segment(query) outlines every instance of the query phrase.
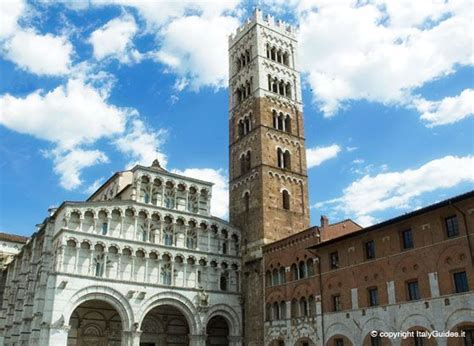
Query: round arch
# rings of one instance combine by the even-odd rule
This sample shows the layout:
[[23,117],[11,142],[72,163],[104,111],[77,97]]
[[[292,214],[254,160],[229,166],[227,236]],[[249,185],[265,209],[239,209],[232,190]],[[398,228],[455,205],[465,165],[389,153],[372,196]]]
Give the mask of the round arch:
[[230,336],[238,336],[242,335],[242,331],[241,322],[239,317],[235,310],[227,305],[223,304],[216,304],[211,307],[206,313],[203,319],[203,325],[206,326],[213,317],[220,316],[224,318],[228,322],[229,328]]
[[168,305],[173,307],[180,311],[184,316],[189,326],[190,334],[197,335],[202,331],[202,325],[199,318],[199,314],[193,303],[187,298],[179,293],[171,292],[161,292],[150,297],[147,301],[143,303],[143,307],[137,314],[138,327],[140,328],[148,312],[157,307],[164,305]]
[[134,321],[134,316],[133,311],[127,299],[119,292],[111,288],[103,286],[90,286],[78,291],[67,301],[63,310],[63,314],[65,325],[69,325],[70,319],[73,312],[78,306],[85,302],[92,300],[97,300],[106,302],[115,308],[120,317],[122,322],[123,330],[130,330]]
[[338,322],[336,322],[326,327],[325,335],[325,339],[328,340],[332,337],[336,335],[340,335],[345,337],[350,340],[355,340],[354,334],[353,333],[351,329],[345,324]]

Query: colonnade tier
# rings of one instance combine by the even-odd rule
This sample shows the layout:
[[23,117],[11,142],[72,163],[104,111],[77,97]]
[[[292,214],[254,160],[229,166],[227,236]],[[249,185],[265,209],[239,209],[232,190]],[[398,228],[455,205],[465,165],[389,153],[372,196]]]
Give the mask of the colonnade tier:
[[219,219],[211,217],[202,217],[198,215],[188,213],[172,212],[163,208],[150,207],[135,202],[113,201],[108,201],[106,206],[103,202],[65,203],[56,214],[56,220],[62,221],[56,225],[56,233],[62,228],[74,229],[89,232],[107,222],[109,230],[113,222],[118,230],[123,230],[124,224],[128,226],[131,224],[136,229],[140,226],[144,226],[146,230],[163,230],[167,227],[173,227],[177,231],[194,231],[200,233],[212,233],[220,239],[225,239],[240,243],[240,232],[230,225]]
[[141,244],[137,242],[136,244],[128,242],[122,244],[114,239],[104,239],[104,237],[85,237],[81,234],[77,232],[72,232],[64,230],[54,238],[55,244],[55,250],[67,248],[79,249],[95,251],[98,253],[106,253],[160,261],[170,261],[181,264],[198,265],[202,267],[222,268],[223,269],[239,270],[240,262],[238,256],[215,254],[210,254],[198,251],[190,251],[186,249],[176,249],[168,247],[160,247]]

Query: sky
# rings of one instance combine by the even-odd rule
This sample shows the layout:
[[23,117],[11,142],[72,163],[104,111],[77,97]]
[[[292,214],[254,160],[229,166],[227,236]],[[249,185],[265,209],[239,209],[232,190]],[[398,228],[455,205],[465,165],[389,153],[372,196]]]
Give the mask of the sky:
[[417,0],[362,0],[160,1],[107,0],[45,1],[4,0],[0,2],[0,231],[29,236],[46,216],[48,208],[60,205],[63,200],[82,201],[115,172],[127,169],[138,163],[149,166],[156,157],[170,171],[214,182],[212,212],[217,217],[228,218],[228,36],[250,16],[257,5],[264,12],[297,26],[299,67],[302,76],[311,222],[318,225],[320,215],[327,215],[332,223],[347,218],[367,226],[474,189],[474,88],[473,3],[469,1]]

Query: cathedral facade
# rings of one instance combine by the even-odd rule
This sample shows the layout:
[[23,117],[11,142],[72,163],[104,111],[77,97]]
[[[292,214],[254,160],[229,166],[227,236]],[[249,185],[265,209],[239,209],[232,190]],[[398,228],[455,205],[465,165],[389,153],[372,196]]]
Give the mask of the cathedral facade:
[[[167,172],[156,160],[151,166],[136,166],[130,170],[116,173],[84,202],[67,201],[50,213],[4,271],[3,304],[0,313],[0,345],[22,345],[224,346],[326,346],[447,345],[472,346],[474,342],[474,191],[366,228],[348,219],[332,224],[323,216],[320,226],[310,227],[303,108],[298,58],[296,29],[256,10],[253,16],[229,38],[229,222],[212,216],[209,211],[213,184]],[[429,331],[459,333],[458,337],[428,338]],[[395,338],[384,333],[406,333]]]
[[240,280],[240,231],[227,222],[210,215],[210,201],[212,194],[212,184],[170,173],[161,168],[158,162],[149,167],[136,166],[133,170],[116,173],[85,202],[65,202],[47,217],[11,264],[7,273],[1,320],[2,335],[0,341],[2,345],[184,345],[240,345],[242,334]]

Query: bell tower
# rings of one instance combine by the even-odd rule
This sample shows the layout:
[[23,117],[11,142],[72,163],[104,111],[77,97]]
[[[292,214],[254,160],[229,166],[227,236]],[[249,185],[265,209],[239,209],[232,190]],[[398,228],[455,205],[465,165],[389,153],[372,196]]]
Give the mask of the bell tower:
[[262,246],[300,231],[309,227],[309,217],[306,158],[301,93],[300,74],[298,70],[296,29],[281,21],[275,21],[271,16],[265,16],[257,9],[251,18],[229,38],[229,94],[230,98],[229,125],[230,222],[242,230],[242,288],[244,299],[244,329],[245,345],[263,345],[264,302],[263,298],[264,276],[262,262]]

